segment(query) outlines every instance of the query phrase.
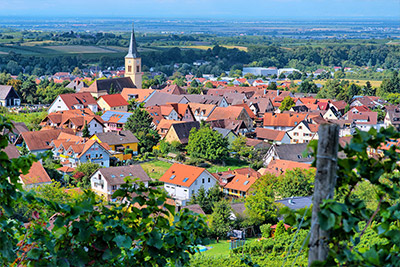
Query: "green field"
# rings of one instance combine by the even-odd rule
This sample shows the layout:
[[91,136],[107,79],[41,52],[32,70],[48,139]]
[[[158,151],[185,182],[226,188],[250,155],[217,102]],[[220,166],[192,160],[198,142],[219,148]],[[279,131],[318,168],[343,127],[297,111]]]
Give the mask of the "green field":
[[[230,242],[227,242],[231,240],[220,240],[219,244],[218,242],[217,244],[216,240],[212,240],[211,243],[206,247],[212,247],[212,248],[204,252],[199,252],[205,256],[228,256],[230,251]],[[246,243],[249,242],[251,242],[257,239],[258,238],[248,238],[247,240],[246,238]]]
[[170,163],[158,160],[153,160],[155,161],[152,161],[140,164],[145,171],[152,179],[156,179],[158,180],[169,168],[172,164],[170,164]]

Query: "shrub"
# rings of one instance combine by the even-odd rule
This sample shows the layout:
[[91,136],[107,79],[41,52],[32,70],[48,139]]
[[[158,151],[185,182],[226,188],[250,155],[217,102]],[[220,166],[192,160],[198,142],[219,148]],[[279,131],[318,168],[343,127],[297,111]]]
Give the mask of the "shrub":
[[267,238],[271,237],[270,236],[271,230],[271,226],[273,225],[269,224],[264,224],[260,226],[260,230],[262,234],[262,237]]

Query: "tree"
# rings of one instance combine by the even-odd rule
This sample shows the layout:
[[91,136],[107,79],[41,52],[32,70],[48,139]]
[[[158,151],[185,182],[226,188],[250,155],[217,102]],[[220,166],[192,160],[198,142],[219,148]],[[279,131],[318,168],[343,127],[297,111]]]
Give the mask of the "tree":
[[309,196],[313,194],[313,188],[315,173],[315,169],[304,169],[296,168],[292,170],[287,170],[285,174],[278,177],[277,181],[275,184],[275,190],[281,198],[285,198],[295,196]]
[[82,75],[82,71],[78,68],[80,67],[75,67],[73,71],[72,70],[72,75],[78,76]]
[[188,93],[191,94],[201,94],[203,90],[203,88],[201,87],[189,87],[188,89]]
[[223,138],[221,134],[216,131],[214,131],[207,125],[202,125],[198,131],[195,127],[190,131],[188,144],[187,149],[188,154],[192,157],[201,158],[213,161],[219,161],[225,159],[228,155],[228,146],[229,144],[226,138]]
[[270,82],[270,84],[269,84],[267,89],[270,90],[277,90],[277,86],[275,82]]
[[232,223],[230,219],[231,214],[232,210],[230,205],[228,201],[226,200],[222,200],[214,204],[213,211],[211,215],[210,216],[210,230],[212,234],[216,237],[226,237],[228,232],[230,231],[231,225]]
[[286,79],[286,77],[285,73],[281,73],[278,77],[278,79],[283,80],[281,79]]
[[253,224],[259,225],[267,222],[270,223],[275,223],[277,218],[277,208],[274,201],[275,201],[274,197],[273,184],[276,178],[273,174],[268,174],[259,178],[253,185],[250,190],[249,194],[246,196],[245,201],[246,212],[249,216]]
[[209,81],[205,83],[205,87],[208,88],[214,88],[213,84]]
[[279,108],[282,111],[287,111],[291,109],[292,107],[296,105],[294,101],[290,96],[286,96],[282,102]]
[[193,79],[190,84],[190,87],[195,88],[199,87],[199,84],[196,79]]
[[160,138],[159,134],[154,130],[152,129],[151,125],[153,120],[149,113],[145,109],[138,107],[133,110],[133,114],[128,118],[123,128],[130,131],[138,138],[139,142],[139,148],[141,152],[152,151],[153,146],[157,144]]
[[82,137],[87,138],[89,138],[90,137],[90,133],[89,128],[86,120],[85,123],[85,124],[82,130]]
[[90,186],[90,176],[100,168],[102,167],[98,164],[90,162],[86,162],[78,165],[75,169],[75,170],[73,174],[74,178],[77,178],[71,183],[80,187],[89,188]]
[[206,214],[210,214],[212,211],[215,203],[219,202],[223,197],[223,194],[218,185],[217,184],[214,186],[206,191],[203,186],[198,190],[196,194],[194,194],[192,199],[190,203],[193,204],[199,204],[203,210]]
[[318,93],[319,89],[316,85],[316,84],[307,80],[304,80],[300,85],[298,89],[299,92],[304,93]]
[[328,80],[320,91],[318,92],[317,97],[318,98],[323,98],[334,99],[341,93],[343,93],[343,88],[339,80]]
[[247,140],[245,136],[241,135],[232,141],[232,143],[230,149],[232,152],[236,153],[236,155],[243,157],[248,157],[250,154],[252,150],[252,148],[246,145]]
[[279,221],[276,227],[276,228],[274,235],[274,239],[275,238],[279,237],[285,233],[286,233],[286,229],[283,221]]
[[345,78],[345,73],[342,71],[336,71],[334,74],[334,79],[341,79]]

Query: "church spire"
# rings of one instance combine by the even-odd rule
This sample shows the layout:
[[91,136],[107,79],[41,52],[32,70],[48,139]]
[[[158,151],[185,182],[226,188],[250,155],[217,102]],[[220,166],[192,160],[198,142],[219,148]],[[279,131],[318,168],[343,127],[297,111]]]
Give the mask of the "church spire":
[[126,58],[138,58],[140,57],[138,52],[137,47],[134,31],[134,25],[132,22],[132,30],[130,42],[128,54],[127,53]]

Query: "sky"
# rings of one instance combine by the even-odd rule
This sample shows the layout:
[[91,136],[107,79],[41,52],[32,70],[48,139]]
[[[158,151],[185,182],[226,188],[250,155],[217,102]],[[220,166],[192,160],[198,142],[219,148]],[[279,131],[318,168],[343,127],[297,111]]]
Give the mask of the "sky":
[[400,0],[119,0],[115,1],[103,0],[0,0],[0,16],[20,16],[28,18],[39,17],[93,17],[172,18],[249,19],[306,19],[363,18],[386,19],[400,19]]

